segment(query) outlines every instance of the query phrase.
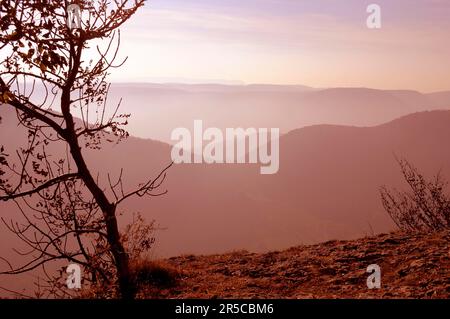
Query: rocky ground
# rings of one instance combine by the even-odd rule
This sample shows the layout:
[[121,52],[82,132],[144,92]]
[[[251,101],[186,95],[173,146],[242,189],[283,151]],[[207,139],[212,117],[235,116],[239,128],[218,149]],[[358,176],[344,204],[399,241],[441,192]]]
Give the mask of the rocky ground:
[[[315,245],[294,247],[283,251],[258,254],[242,251],[225,254],[205,256],[188,255],[169,259],[162,262],[178,271],[179,275],[176,283],[162,288],[149,288],[154,285],[143,286],[139,295],[145,298],[450,298],[450,232],[443,233],[411,235],[400,233],[395,233],[349,241],[332,241]],[[368,290],[366,282],[367,278],[366,267],[371,264],[378,264],[381,268],[382,278],[381,289]]]

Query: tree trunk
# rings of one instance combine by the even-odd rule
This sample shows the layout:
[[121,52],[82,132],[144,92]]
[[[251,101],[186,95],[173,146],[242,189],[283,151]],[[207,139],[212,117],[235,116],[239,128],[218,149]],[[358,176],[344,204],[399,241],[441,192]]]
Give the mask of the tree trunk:
[[125,250],[120,239],[120,233],[119,235],[117,220],[115,214],[115,206],[111,206],[113,211],[107,213],[106,222],[107,234],[108,242],[111,248],[111,251],[114,257],[115,262],[117,271],[119,288],[122,299],[134,299],[136,291],[136,287],[131,275],[128,255]]
[[115,204],[110,203],[102,189],[98,186],[88,168],[81,151],[76,133],[73,117],[70,111],[70,89],[64,90],[61,97],[61,108],[66,123],[65,134],[64,138],[69,145],[72,157],[78,169],[81,178],[95,199],[103,213],[103,217],[106,225],[107,240],[111,250],[114,260],[118,278],[118,282],[121,298],[126,299],[134,299],[136,288],[130,272],[129,258],[121,242],[116,216],[116,208]]

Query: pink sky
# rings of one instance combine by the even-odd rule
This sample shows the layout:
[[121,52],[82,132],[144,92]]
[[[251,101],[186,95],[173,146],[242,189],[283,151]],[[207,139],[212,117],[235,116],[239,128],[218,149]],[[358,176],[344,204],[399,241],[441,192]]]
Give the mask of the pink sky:
[[[294,84],[302,84],[317,87],[360,86],[384,89],[413,89],[426,92],[450,89],[450,1],[434,0],[363,1],[359,0],[338,1],[326,0],[245,0],[241,1],[195,0],[152,0],[123,29],[122,55],[128,55],[129,59],[125,66],[112,75],[112,81],[205,82],[224,82]],[[382,9],[382,28],[377,31],[366,28],[366,6],[371,3],[378,3]]]

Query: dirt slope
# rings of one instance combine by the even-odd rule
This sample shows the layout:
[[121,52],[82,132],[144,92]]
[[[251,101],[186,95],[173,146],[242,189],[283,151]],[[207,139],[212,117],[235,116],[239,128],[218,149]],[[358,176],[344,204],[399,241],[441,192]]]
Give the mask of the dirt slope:
[[[243,251],[220,255],[202,256],[191,255],[172,258],[164,261],[180,270],[181,274],[178,285],[164,289],[157,293],[148,287],[141,290],[141,297],[178,298],[450,298],[450,233],[410,235],[401,233],[394,233],[350,241],[332,241],[316,245],[295,247],[284,251],[261,254],[254,254]],[[368,290],[366,282],[367,278],[366,267],[371,264],[377,264],[381,267],[382,277],[382,289]]]

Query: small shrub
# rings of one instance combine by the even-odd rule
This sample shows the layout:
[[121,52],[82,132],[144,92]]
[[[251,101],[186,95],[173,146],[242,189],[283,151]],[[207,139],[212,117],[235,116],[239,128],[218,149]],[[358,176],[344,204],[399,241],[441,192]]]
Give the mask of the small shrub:
[[438,173],[433,180],[429,181],[413,166],[407,160],[398,160],[400,166],[404,177],[410,188],[410,192],[402,192],[395,190],[390,190],[383,186],[380,191],[383,206],[397,226],[402,230],[410,232],[415,231],[424,232],[445,230],[450,228],[450,198],[445,192],[448,182]]
[[139,286],[146,285],[150,285],[159,288],[164,288],[174,286],[177,284],[180,274],[177,269],[172,266],[165,263],[161,261],[153,261],[141,259],[135,261],[131,264],[135,282]]

